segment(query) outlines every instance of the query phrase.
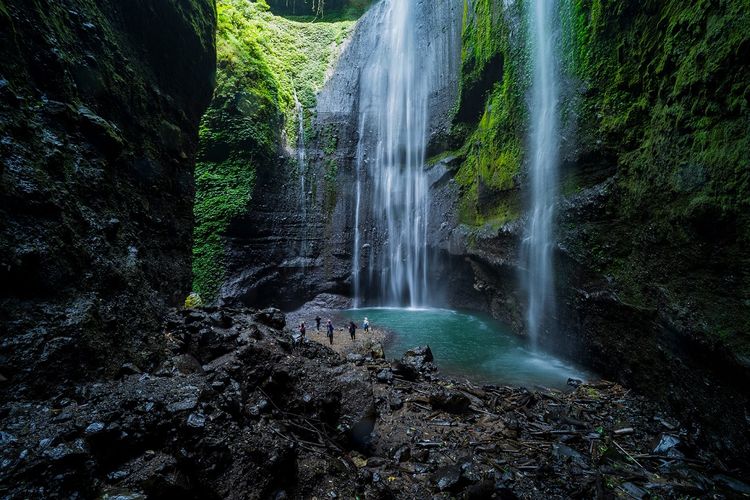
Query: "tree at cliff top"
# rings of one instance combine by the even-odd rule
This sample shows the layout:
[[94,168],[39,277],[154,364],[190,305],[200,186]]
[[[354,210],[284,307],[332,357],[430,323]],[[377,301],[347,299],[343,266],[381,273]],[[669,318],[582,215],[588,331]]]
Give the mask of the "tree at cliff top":
[[265,2],[248,2],[244,0],[218,0],[218,76],[214,100],[202,122],[199,155],[196,171],[196,189],[193,275],[194,289],[207,299],[215,298],[224,280],[225,264],[224,232],[233,218],[245,212],[251,199],[257,169],[276,169],[285,144],[295,145],[297,141],[297,116],[295,112],[295,98],[302,104],[307,128],[315,106],[316,92],[323,86],[327,71],[341,45],[352,29],[357,12],[349,11],[320,18],[287,19],[273,14]]

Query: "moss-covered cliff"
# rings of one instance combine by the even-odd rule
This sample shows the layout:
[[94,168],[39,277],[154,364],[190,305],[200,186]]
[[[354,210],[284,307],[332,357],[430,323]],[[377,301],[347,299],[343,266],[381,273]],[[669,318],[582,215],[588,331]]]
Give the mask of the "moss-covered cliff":
[[296,160],[283,151],[285,147],[292,150],[298,146],[299,115],[297,105],[301,106],[307,140],[311,139],[310,122],[315,107],[316,93],[322,86],[335,55],[354,25],[353,13],[333,13],[320,19],[305,18],[294,20],[275,15],[264,2],[249,2],[242,0],[219,0],[218,5],[218,65],[217,88],[211,105],[202,122],[200,149],[196,173],[197,190],[195,212],[194,289],[207,299],[214,299],[225,278],[226,260],[225,238],[226,230],[231,221],[248,210],[257,176],[271,177],[283,162]]
[[114,1],[46,1],[4,0],[0,3],[0,312],[2,339],[0,350],[0,380],[17,389],[52,391],[61,383],[96,370],[114,374],[126,360],[142,365],[150,363],[160,341],[160,320],[167,306],[180,302],[189,290],[193,187],[192,172],[199,120],[211,96],[215,59],[214,44],[215,12],[212,0]]
[[461,222],[471,225],[500,225],[517,216],[520,211],[518,189],[523,159],[527,112],[524,99],[529,77],[523,19],[524,9],[520,2],[508,4],[491,0],[464,1],[462,41],[461,97],[458,104],[453,138],[461,163],[455,178],[462,187]]
[[[558,233],[557,280],[559,315],[554,321],[558,335],[545,341],[580,357],[605,374],[674,404],[677,408],[709,423],[717,415],[729,415],[721,426],[727,437],[741,430],[747,401],[738,389],[749,379],[750,270],[748,206],[750,202],[750,67],[745,59],[750,43],[750,18],[746,1],[657,2],[578,0],[561,2],[564,95],[562,112],[564,121]],[[522,302],[515,287],[507,284],[517,272],[520,224],[509,224],[523,215],[525,137],[528,129],[525,97],[528,88],[525,17],[519,1],[467,0],[464,18],[462,100],[458,103],[453,143],[461,162],[455,177],[461,186],[462,221],[478,282],[487,293],[492,311],[518,322]]]
[[715,341],[726,342],[741,355],[750,355],[750,255],[745,250],[750,242],[750,67],[745,60],[750,44],[750,19],[747,2],[647,2],[636,5],[621,0],[604,8],[600,1],[576,2],[578,47],[576,68],[586,85],[580,121],[581,156],[614,162],[615,181],[605,209],[612,214],[613,231],[601,231],[592,226],[576,227],[568,240],[572,251],[594,268],[614,278],[623,301],[651,309],[665,302],[681,309],[692,330]]

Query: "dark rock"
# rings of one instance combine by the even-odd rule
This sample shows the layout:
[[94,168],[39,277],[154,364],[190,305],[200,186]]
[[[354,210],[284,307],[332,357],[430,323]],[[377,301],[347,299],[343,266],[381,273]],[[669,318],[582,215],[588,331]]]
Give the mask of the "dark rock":
[[434,370],[434,366],[432,365],[433,357],[431,350],[428,346],[420,346],[406,351],[401,360],[403,364],[411,366],[418,372],[422,373],[427,371]]
[[385,354],[383,346],[380,342],[373,342],[370,347],[370,355],[372,359],[385,359]]
[[178,355],[171,359],[171,364],[175,371],[182,375],[199,374],[203,372],[203,369],[199,361],[193,356],[190,354],[187,353]]
[[391,363],[391,370],[393,374],[404,379],[412,381],[416,380],[419,376],[419,372],[413,365],[405,363],[397,360]]
[[229,315],[222,311],[220,311],[210,314],[210,318],[213,325],[223,329],[227,329],[231,327],[233,323],[233,318]]
[[175,394],[171,395],[174,399],[166,405],[166,409],[168,412],[173,413],[181,412],[196,409],[200,395],[200,390],[198,387],[191,385],[186,385],[179,388],[179,392]]
[[357,364],[361,364],[364,362],[365,358],[362,354],[353,353],[349,353],[347,356],[347,361],[353,363]]
[[409,446],[404,445],[397,450],[393,456],[394,460],[398,463],[409,461],[411,457],[411,450]]
[[141,374],[142,372],[139,367],[132,363],[127,363],[122,365],[119,372],[120,376],[124,376]]
[[723,474],[718,474],[713,476],[713,480],[719,485],[723,488],[731,491],[739,495],[746,496],[750,496],[750,485],[737,479],[731,477]]
[[581,466],[585,466],[585,461],[584,457],[580,453],[573,449],[563,444],[557,443],[552,443],[552,455],[558,458],[562,459],[567,462],[572,462],[577,464]]
[[[2,400],[20,395],[44,398],[85,379],[117,376],[121,365],[152,367],[161,358],[161,320],[168,308],[181,302],[190,290],[191,276],[194,163],[200,117],[211,99],[215,61],[215,11],[208,0],[184,3],[174,0],[153,4],[139,3],[122,10],[109,0],[96,5],[76,0],[53,6],[27,2],[1,3],[0,22],[3,83],[0,88],[2,186],[0,192],[0,291],[4,321],[2,374],[13,374],[13,384],[3,388]],[[165,120],[181,130],[184,138],[180,155],[171,150],[155,132]],[[162,169],[145,182],[134,169],[135,158],[142,158]],[[188,62],[178,56],[187,52],[193,55]],[[132,21],[159,18],[160,23]]]
[[468,487],[465,492],[465,498],[468,500],[488,500],[492,498],[495,491],[495,486],[493,481],[488,480],[484,480]]
[[430,348],[427,344],[424,346],[420,346],[407,350],[404,354],[404,358],[419,358],[421,362],[432,362],[434,358]]
[[393,379],[393,372],[389,369],[386,368],[379,371],[376,376],[376,380],[380,383],[391,383]]
[[381,457],[371,457],[367,459],[367,466],[371,468],[381,467],[387,463],[387,460]]
[[431,393],[429,397],[429,401],[433,408],[443,410],[452,413],[464,413],[468,411],[471,402],[467,396],[460,392],[443,389]]
[[273,328],[282,329],[286,326],[286,320],[284,314],[280,310],[273,308],[268,308],[259,312],[255,315],[255,319],[259,322]]
[[99,434],[103,432],[106,426],[103,422],[92,422],[85,430],[85,434],[88,436],[94,436]]
[[579,387],[583,382],[582,380],[573,378],[568,378],[567,383],[567,385],[572,387],[575,388]]
[[653,453],[658,454],[668,454],[672,450],[678,445],[680,444],[680,440],[676,437],[668,434],[662,434],[658,443],[653,450]]
[[188,417],[187,421],[187,425],[192,428],[201,429],[205,427],[206,421],[206,417],[201,413],[191,413]]
[[17,441],[17,439],[14,435],[7,432],[1,431],[0,432],[0,445],[5,446],[7,446]]
[[393,395],[389,397],[389,406],[391,410],[395,411],[400,409],[403,408],[404,404],[402,399],[399,394],[393,394]]
[[640,500],[648,497],[649,495],[647,491],[631,482],[624,482],[620,487],[631,497]]
[[432,481],[440,491],[445,491],[454,492],[460,489],[462,477],[462,470],[460,464],[455,464],[441,467],[434,472],[432,476]]

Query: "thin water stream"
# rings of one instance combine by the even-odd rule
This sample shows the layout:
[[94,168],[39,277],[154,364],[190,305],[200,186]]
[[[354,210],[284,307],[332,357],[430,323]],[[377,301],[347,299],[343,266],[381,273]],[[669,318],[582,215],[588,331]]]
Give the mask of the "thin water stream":
[[533,74],[530,107],[531,123],[529,145],[530,212],[523,244],[523,254],[525,262],[524,284],[527,294],[527,328],[533,346],[535,346],[546,320],[554,316],[555,303],[553,279],[554,275],[552,255],[554,246],[553,226],[557,191],[560,137],[558,108],[560,88],[557,62],[559,58],[558,49],[559,36],[556,0],[534,0],[530,8],[530,33]]

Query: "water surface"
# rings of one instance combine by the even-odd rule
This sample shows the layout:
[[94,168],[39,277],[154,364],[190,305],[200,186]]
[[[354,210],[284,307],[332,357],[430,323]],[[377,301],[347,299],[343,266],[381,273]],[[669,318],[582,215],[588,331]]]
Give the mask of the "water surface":
[[390,330],[393,334],[385,346],[386,356],[390,359],[399,358],[407,350],[418,345],[429,344],[441,373],[448,376],[468,379],[478,383],[486,383],[529,386],[538,385],[561,388],[565,386],[568,378],[587,379],[587,373],[571,364],[548,354],[533,351],[505,325],[486,316],[443,309],[372,308],[345,311],[345,315],[360,324],[367,316],[372,327]]

